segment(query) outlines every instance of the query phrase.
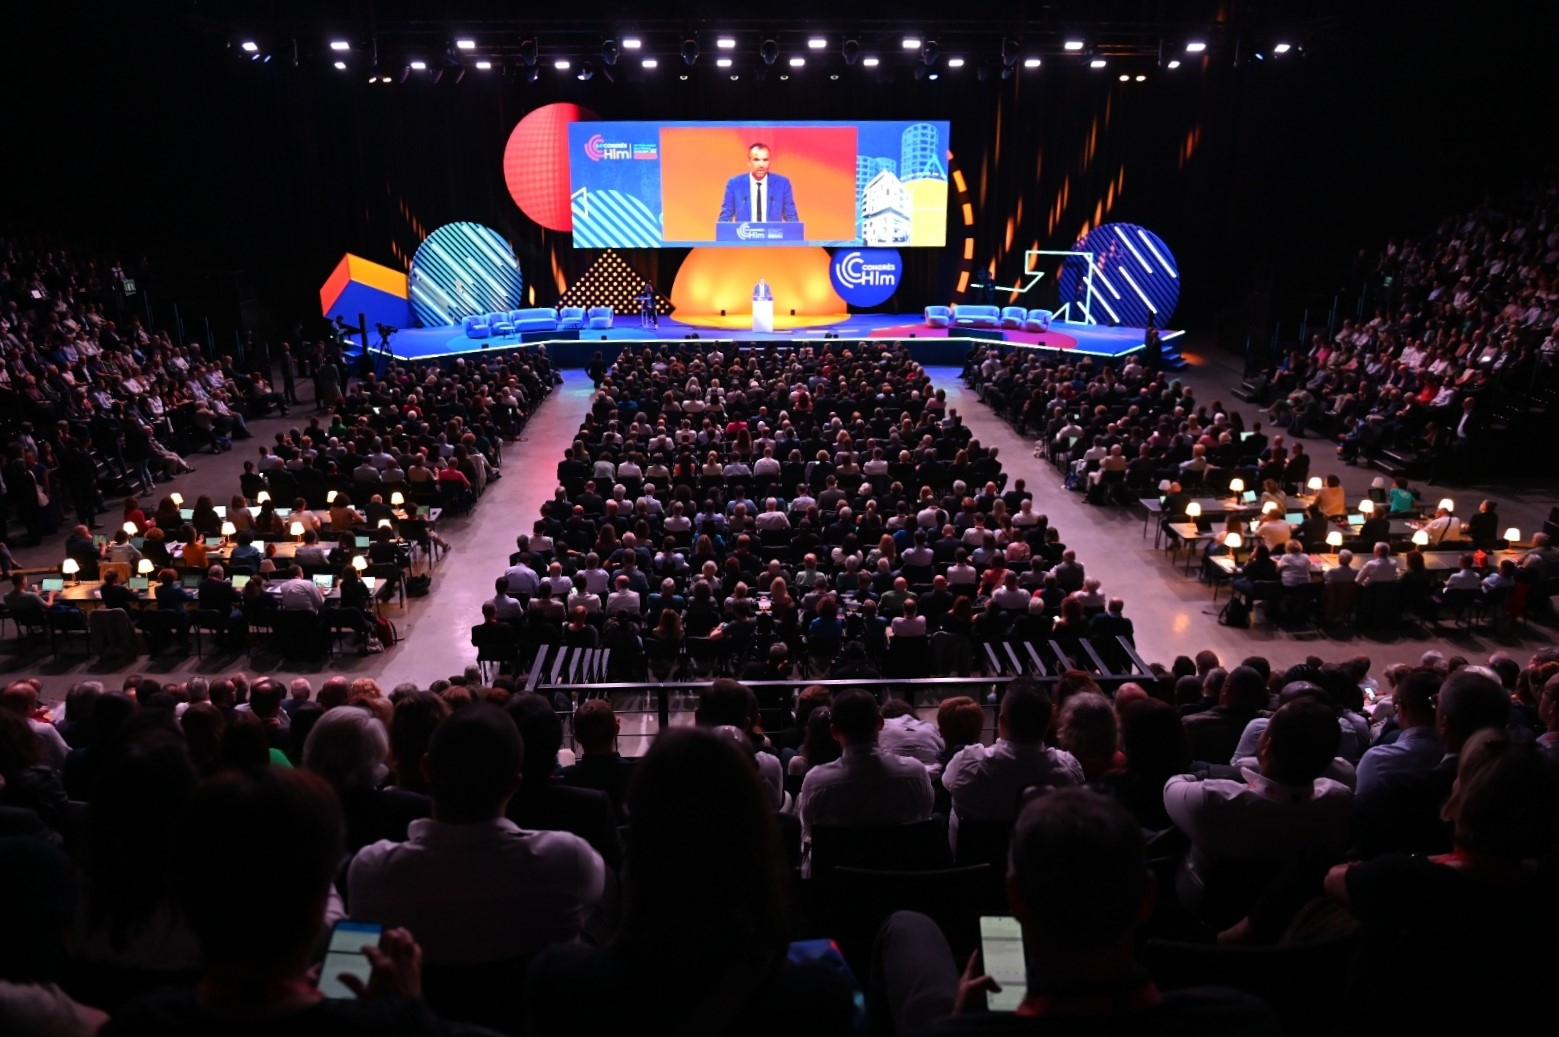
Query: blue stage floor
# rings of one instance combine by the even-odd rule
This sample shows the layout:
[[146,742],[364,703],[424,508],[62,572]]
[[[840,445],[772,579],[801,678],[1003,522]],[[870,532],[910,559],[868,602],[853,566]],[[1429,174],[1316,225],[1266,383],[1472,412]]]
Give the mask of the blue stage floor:
[[[662,318],[657,330],[642,329],[637,318],[619,317],[614,328],[584,330],[555,338],[530,338],[523,342],[514,335],[479,339],[468,339],[459,326],[402,329],[390,339],[390,354],[403,361],[443,359],[489,351],[506,351],[544,344],[560,364],[584,364],[598,349],[614,353],[627,342],[680,341],[695,333],[702,341],[789,342],[818,341],[831,334],[843,339],[892,338],[917,339],[917,346],[931,347],[945,342],[945,348],[925,350],[939,356],[961,354],[977,339],[988,340],[995,330],[974,337],[959,329],[933,329],[924,324],[919,314],[852,314],[836,322],[764,333],[743,329],[723,328]],[[1000,331],[1001,341],[1017,346],[1037,347],[1104,357],[1121,357],[1143,347],[1144,329],[1055,322],[1046,334],[1010,330]],[[1184,333],[1170,330],[1162,335],[1166,341]]]

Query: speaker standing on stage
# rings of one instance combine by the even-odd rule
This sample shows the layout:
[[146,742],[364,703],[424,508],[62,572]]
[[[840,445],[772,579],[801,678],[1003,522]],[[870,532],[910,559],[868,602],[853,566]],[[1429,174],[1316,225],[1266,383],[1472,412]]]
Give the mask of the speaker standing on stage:
[[748,172],[730,179],[727,184],[719,217],[720,222],[750,221],[757,222],[800,222],[789,179],[781,175],[769,173],[771,148],[758,141],[748,148]]

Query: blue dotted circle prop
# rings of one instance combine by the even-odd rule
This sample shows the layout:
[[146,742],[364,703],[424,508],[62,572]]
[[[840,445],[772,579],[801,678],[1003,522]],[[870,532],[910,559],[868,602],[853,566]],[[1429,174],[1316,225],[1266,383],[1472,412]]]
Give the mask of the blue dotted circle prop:
[[1131,327],[1146,327],[1150,317],[1157,328],[1167,328],[1179,299],[1180,285],[1178,265],[1168,246],[1152,231],[1131,223],[1109,223],[1092,230],[1073,246],[1077,251],[1094,252],[1092,290],[1090,299],[1086,261],[1070,256],[1063,265],[1059,281],[1060,302],[1072,304],[1074,314],[1081,308],[1101,324],[1115,323]]
[[457,222],[437,228],[418,248],[410,265],[409,284],[411,301],[418,320],[425,328],[457,324],[466,316],[512,310],[522,306],[522,277],[513,249],[498,232],[477,223]]

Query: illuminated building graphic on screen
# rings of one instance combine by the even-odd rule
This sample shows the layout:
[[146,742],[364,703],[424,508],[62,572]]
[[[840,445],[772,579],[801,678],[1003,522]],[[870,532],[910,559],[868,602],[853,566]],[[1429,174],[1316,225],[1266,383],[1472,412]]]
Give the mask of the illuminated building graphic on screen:
[[862,190],[862,237],[866,244],[872,246],[890,246],[910,243],[911,237],[910,196],[904,185],[894,173],[883,169]]

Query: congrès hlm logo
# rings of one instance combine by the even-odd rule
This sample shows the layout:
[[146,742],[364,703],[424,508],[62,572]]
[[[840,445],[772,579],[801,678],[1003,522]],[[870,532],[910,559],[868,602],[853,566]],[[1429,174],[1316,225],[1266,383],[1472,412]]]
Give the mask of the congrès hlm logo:
[[838,293],[849,305],[869,306],[884,302],[894,294],[900,282],[903,268],[900,253],[891,249],[847,249],[834,254],[830,267],[831,282]]

